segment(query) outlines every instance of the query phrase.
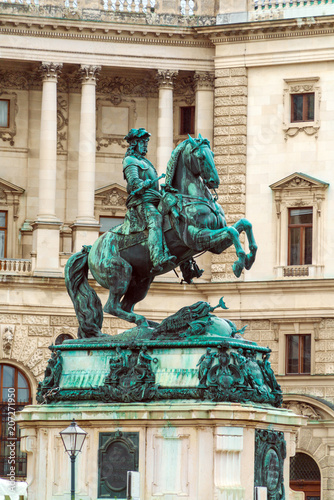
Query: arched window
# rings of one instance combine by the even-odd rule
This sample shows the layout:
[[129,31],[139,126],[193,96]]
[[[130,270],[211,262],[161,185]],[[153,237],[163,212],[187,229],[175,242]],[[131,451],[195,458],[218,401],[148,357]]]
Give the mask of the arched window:
[[66,334],[62,334],[58,335],[58,336],[55,341],[55,345],[61,345],[65,340],[69,340],[74,338],[70,335],[65,333]]
[[301,491],[305,493],[305,500],[320,500],[320,483],[321,477],[319,467],[312,457],[304,453],[298,452],[295,456],[290,459],[290,489],[297,491]]
[[7,479],[12,471],[11,467],[15,467],[15,478],[26,478],[26,454],[20,451],[20,434],[18,426],[15,422],[15,414],[19,411],[27,404],[31,403],[31,393],[28,381],[22,371],[13,366],[5,364],[0,364],[0,401],[1,421],[0,425],[1,437],[0,460],[0,477]]

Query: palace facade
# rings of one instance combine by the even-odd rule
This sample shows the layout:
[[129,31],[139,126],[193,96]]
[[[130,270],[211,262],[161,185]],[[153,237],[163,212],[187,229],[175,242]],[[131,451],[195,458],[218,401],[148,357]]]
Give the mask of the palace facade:
[[[201,135],[210,139],[221,183],[217,193],[229,226],[246,216],[252,223],[259,249],[255,265],[237,280],[230,269],[236,254],[231,250],[220,255],[205,254],[197,259],[205,274],[192,285],[180,284],[180,278],[171,273],[156,280],[145,300],[136,309],[155,322],[201,299],[216,305],[222,295],[229,309],[223,315],[246,329],[245,337],[272,349],[271,362],[284,393],[284,405],[309,419],[296,438],[296,455],[292,459],[290,486],[312,500],[330,500],[334,494],[334,199],[334,4],[330,1],[237,0],[233,2],[146,0],[23,0],[17,3],[0,2],[0,355],[2,438],[6,444],[5,408],[8,388],[15,387],[17,408],[33,401],[50,355],[48,346],[76,336],[77,324],[73,308],[65,288],[63,274],[66,260],[84,244],[91,244],[102,233],[123,220],[127,195],[121,166],[127,145],[124,137],[130,128],[145,127],[151,134],[148,156],[161,175],[174,147],[189,135]],[[25,453],[30,453],[34,442],[23,439],[17,446],[17,476],[32,481],[25,468]],[[102,331],[114,335],[129,325],[106,314]],[[6,449],[4,443],[0,459],[0,476],[6,477]],[[108,292],[92,283],[104,303]]]

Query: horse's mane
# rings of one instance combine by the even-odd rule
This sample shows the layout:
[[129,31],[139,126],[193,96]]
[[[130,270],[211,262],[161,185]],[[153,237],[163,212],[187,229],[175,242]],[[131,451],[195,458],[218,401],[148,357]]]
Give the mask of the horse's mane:
[[189,139],[186,139],[177,146],[172,152],[171,157],[167,164],[165,183],[166,185],[171,187],[179,157],[181,153],[182,153],[189,142]]

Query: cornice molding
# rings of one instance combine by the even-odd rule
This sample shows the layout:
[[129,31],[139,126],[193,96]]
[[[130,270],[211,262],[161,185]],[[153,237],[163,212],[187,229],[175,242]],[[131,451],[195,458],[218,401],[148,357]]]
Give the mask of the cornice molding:
[[213,27],[202,27],[196,28],[197,33],[202,35],[206,34],[214,45],[229,43],[227,44],[251,41],[263,41],[290,38],[313,37],[311,36],[332,35],[334,32],[334,16],[321,16],[323,17],[312,18],[312,24],[304,19],[299,18],[288,20],[277,20],[267,21],[249,22],[241,24],[217,25]]
[[114,42],[130,44],[128,43],[151,45],[159,45],[212,48],[213,45],[206,34],[200,35],[195,32],[193,28],[169,28],[157,26],[125,25],[113,25],[102,23],[97,26],[96,23],[78,22],[73,22],[66,20],[34,19],[30,18],[24,19],[9,19],[0,15],[0,33],[4,34],[20,36],[44,37],[49,38]]

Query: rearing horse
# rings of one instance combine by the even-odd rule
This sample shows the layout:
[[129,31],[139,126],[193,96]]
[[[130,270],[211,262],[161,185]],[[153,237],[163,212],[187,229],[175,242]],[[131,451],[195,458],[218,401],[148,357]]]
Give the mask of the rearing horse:
[[[205,250],[218,255],[233,244],[238,258],[232,266],[234,274],[239,277],[244,268],[250,269],[255,259],[257,248],[253,235],[251,223],[246,219],[241,219],[232,226],[227,226],[223,210],[213,197],[209,189],[219,188],[219,179],[209,141],[199,136],[198,140],[190,137],[175,148],[167,165],[166,182],[162,197],[162,208],[168,196],[174,199],[173,211],[169,212],[169,224],[164,232],[165,240],[171,254],[177,257],[176,266]],[[138,325],[149,323],[144,316],[138,314],[133,311],[134,305],[145,298],[152,282],[157,273],[152,273],[152,267],[147,240],[147,231],[140,233],[127,244],[124,243],[126,237],[113,229],[100,236],[92,247],[85,247],[69,259],[65,269],[65,282],[75,308],[79,323],[78,338],[100,336],[103,318],[101,301],[89,284],[87,278],[89,270],[100,285],[109,290],[109,297],[103,311]],[[247,256],[240,243],[239,235],[244,230],[248,238],[249,250]],[[170,267],[159,274],[167,272]]]

